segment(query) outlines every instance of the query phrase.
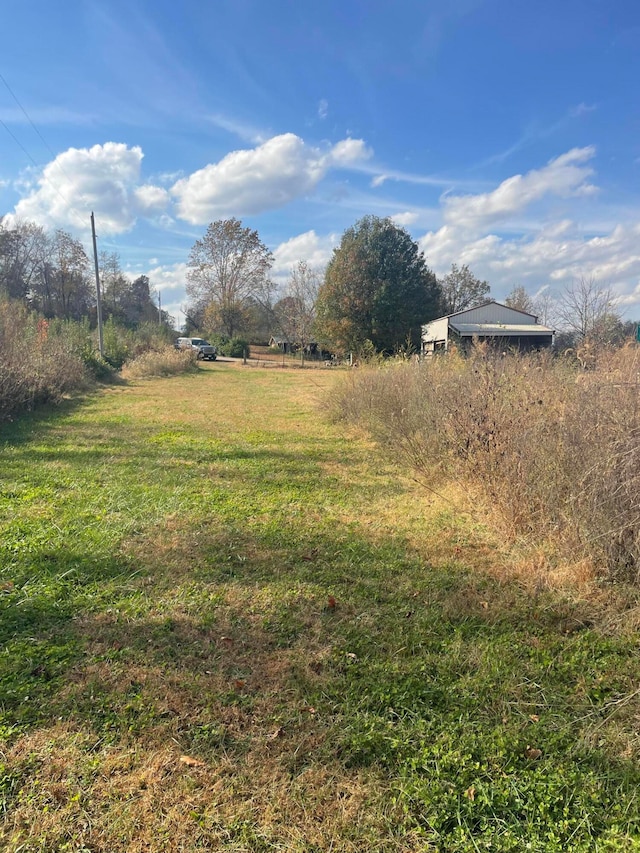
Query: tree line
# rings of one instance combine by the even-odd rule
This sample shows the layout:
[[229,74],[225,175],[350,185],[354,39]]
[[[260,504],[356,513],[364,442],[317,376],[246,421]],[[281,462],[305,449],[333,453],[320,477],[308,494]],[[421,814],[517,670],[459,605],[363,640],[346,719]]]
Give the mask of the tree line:
[[[93,265],[90,261],[81,242],[61,228],[51,232],[32,222],[6,223],[0,219],[0,294],[6,297],[20,300],[49,319],[78,320],[88,318],[95,323],[97,300]],[[118,254],[102,252],[99,257],[103,317],[132,330],[147,322],[160,322],[165,325],[171,325],[171,318],[164,312],[159,312],[153,301],[149,278],[144,275],[131,279],[122,271]]]
[[[185,308],[187,330],[232,339],[243,336],[257,342],[275,336],[303,351],[315,343],[334,352],[360,352],[369,349],[384,353],[419,349],[421,326],[435,318],[466,309],[490,299],[490,284],[474,276],[468,265],[451,264],[450,272],[438,279],[410,234],[390,219],[368,215],[346,229],[324,272],[313,268],[305,259],[293,266],[285,286],[278,288],[270,276],[274,257],[256,232],[235,218],[211,222],[202,238],[195,241],[189,255],[186,289],[190,302]],[[95,323],[96,299],[92,266],[80,241],[61,229],[50,232],[33,223],[6,224],[0,219],[0,294],[21,300],[46,317],[75,320],[87,317]],[[574,281],[557,296],[544,286],[535,297],[516,284],[504,303],[537,316],[542,323],[557,328],[556,344],[563,349],[580,345],[587,340],[617,344],[634,332],[636,323],[623,323],[613,293],[588,276]],[[133,280],[123,273],[117,253],[101,253],[99,259],[103,315],[130,330],[150,321],[171,325],[171,319],[152,302],[150,279],[142,274]]]
[[[203,238],[195,242],[188,260],[187,293],[192,300],[186,314],[193,328],[226,335],[248,334],[257,339],[276,333],[289,343],[304,350],[313,339],[335,352],[359,352],[366,348],[385,353],[419,348],[422,325],[437,317],[452,314],[489,300],[490,284],[474,275],[467,264],[452,263],[450,271],[439,279],[428,266],[425,257],[407,231],[388,218],[366,216],[345,231],[323,275],[302,259],[295,265],[284,288],[279,290],[270,278],[273,256],[254,230],[243,226],[236,218],[211,222]],[[540,322],[557,330],[556,345],[562,349],[579,346],[586,341],[617,344],[634,334],[636,323],[622,321],[613,292],[590,277],[580,277],[558,294],[543,286],[535,297],[516,284],[504,301],[509,306],[537,316]]]

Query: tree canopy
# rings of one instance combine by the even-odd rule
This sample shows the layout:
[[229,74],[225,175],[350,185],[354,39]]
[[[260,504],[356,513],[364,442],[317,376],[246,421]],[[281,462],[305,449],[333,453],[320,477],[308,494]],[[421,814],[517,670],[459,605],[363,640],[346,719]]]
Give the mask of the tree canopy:
[[344,232],[339,246],[335,249],[318,296],[316,328],[319,337],[342,351],[357,351],[370,340],[378,351],[392,351],[410,342],[417,347],[420,337],[421,325],[437,315],[440,305],[440,290],[435,276],[427,266],[423,255],[406,230],[393,223],[392,219],[366,216]]
[[196,313],[202,311],[213,331],[219,331],[232,337],[247,324],[247,316],[253,300],[268,296],[272,286],[268,276],[272,261],[272,254],[259,238],[257,231],[244,227],[239,220],[233,218],[226,220],[219,220],[210,224],[204,237],[196,242],[191,250],[188,263],[187,293],[195,302]]
[[490,286],[488,282],[479,280],[470,270],[468,265],[458,266],[454,263],[451,267],[451,271],[439,282],[442,291],[443,313],[452,314],[480,304],[485,301],[490,291]]

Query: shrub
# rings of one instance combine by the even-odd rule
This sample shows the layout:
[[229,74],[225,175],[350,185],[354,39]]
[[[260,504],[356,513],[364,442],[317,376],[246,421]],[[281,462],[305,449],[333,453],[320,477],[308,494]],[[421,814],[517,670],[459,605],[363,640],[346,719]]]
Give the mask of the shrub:
[[601,352],[596,370],[588,373],[549,353],[502,356],[478,346],[467,360],[454,354],[422,364],[400,363],[350,374],[334,404],[338,416],[365,426],[381,444],[435,482],[448,478],[480,484],[514,534],[550,540],[572,557],[588,557],[615,576],[636,579],[640,578],[640,420],[638,411],[640,383],[640,353],[634,344],[616,352]]
[[104,358],[107,363],[117,370],[121,368],[127,359],[135,350],[134,342],[136,337],[132,331],[122,326],[117,325],[111,317],[103,324],[103,334]]
[[89,376],[82,359],[76,352],[66,337],[52,333],[49,321],[29,311],[20,302],[0,301],[0,420],[7,420],[26,410],[30,410],[43,403],[58,402],[65,393],[87,387]]
[[220,355],[233,358],[241,358],[246,354],[249,358],[250,350],[249,342],[245,339],[238,337],[229,338],[223,335],[214,335],[207,337],[211,344],[215,345]]

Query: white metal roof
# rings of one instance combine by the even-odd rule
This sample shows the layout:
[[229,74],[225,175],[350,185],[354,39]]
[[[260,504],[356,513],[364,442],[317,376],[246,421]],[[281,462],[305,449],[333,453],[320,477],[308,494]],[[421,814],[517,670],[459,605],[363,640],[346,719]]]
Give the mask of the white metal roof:
[[554,333],[553,329],[537,324],[508,324],[486,323],[461,323],[449,319],[449,326],[462,336],[490,336],[495,337],[518,336],[531,336],[550,335]]

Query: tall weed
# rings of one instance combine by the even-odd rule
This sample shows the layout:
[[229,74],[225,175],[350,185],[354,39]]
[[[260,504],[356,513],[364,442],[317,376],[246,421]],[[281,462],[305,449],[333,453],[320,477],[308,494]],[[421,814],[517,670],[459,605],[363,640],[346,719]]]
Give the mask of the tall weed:
[[630,345],[620,350],[601,353],[595,370],[585,371],[549,353],[502,355],[478,346],[467,359],[455,353],[424,363],[392,363],[381,369],[365,369],[351,374],[332,403],[338,417],[360,424],[393,453],[434,482],[450,479],[480,485],[515,535],[548,540],[570,556],[588,558],[612,576],[635,580],[640,578],[640,429],[638,408],[640,388],[640,349]]
[[194,350],[177,350],[173,347],[166,347],[159,350],[147,350],[134,359],[126,363],[123,368],[122,373],[125,378],[139,378],[166,377],[191,372],[197,372],[198,368],[196,356]]
[[58,402],[65,393],[88,386],[88,374],[82,359],[74,350],[70,340],[53,332],[48,321],[30,312],[18,302],[0,301],[0,421],[10,419],[22,411],[29,410],[43,403]]

